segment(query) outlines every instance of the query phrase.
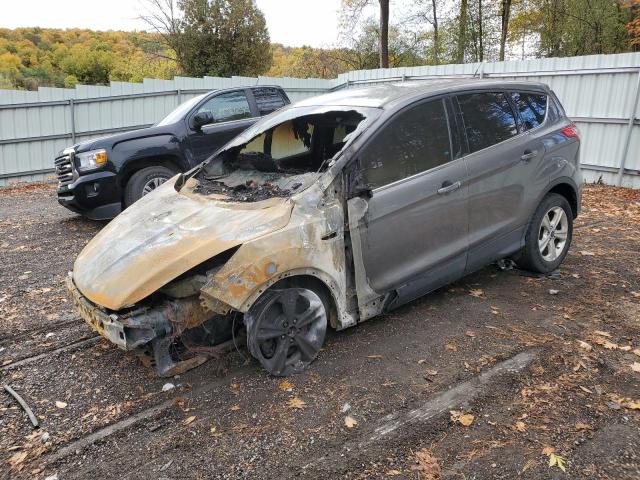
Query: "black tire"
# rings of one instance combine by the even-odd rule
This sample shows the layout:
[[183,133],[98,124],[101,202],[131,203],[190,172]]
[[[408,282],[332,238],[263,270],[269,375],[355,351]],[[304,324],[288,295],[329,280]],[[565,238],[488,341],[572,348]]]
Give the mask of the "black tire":
[[257,359],[268,372],[276,376],[286,376],[301,372],[314,361],[324,342],[328,321],[328,311],[322,296],[307,288],[289,287],[268,290],[258,299],[244,317],[247,333],[247,346],[252,356]]
[[[572,210],[566,198],[556,193],[549,193],[543,199],[537,208],[528,227],[525,238],[525,246],[514,259],[519,267],[528,270],[545,274],[549,273],[557,269],[566,256],[571,244],[573,229],[573,215]],[[566,240],[560,251],[560,235],[564,229],[553,228],[554,235],[546,234],[551,231],[542,224],[546,216],[548,221],[550,217],[552,222],[558,217],[554,215],[549,217],[554,209],[558,212],[558,208],[562,209],[566,223]],[[547,240],[546,246],[541,252],[541,245],[545,245],[543,240]],[[559,226],[563,220],[560,216]],[[554,245],[553,252],[550,246]]]
[[145,187],[155,180],[163,182],[173,177],[177,173],[172,170],[163,166],[150,166],[142,169],[134,173],[126,184],[124,198],[125,207],[129,206],[138,200],[148,192],[145,192]]

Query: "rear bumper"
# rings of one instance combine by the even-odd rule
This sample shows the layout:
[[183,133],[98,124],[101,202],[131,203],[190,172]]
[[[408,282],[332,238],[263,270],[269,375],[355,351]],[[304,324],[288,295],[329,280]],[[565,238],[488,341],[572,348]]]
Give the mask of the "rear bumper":
[[58,187],[57,194],[59,203],[70,210],[94,220],[105,220],[113,218],[122,211],[122,192],[118,184],[115,172],[103,171],[78,177],[73,183]]

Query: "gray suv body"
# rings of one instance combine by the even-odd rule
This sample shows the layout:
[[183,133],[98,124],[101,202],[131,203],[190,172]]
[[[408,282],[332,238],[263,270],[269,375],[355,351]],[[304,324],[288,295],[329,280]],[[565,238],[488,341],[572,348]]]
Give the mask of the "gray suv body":
[[212,155],[200,167],[174,177],[113,220],[80,254],[66,283],[77,307],[93,328],[125,350],[138,350],[154,357],[156,369],[165,376],[176,372],[183,361],[192,366],[199,363],[175,343],[186,336],[189,344],[223,345],[232,338],[238,314],[244,319],[248,350],[271,374],[286,375],[300,370],[314,360],[324,341],[327,325],[342,329],[388,311],[499,259],[512,258],[520,267],[544,273],[558,268],[570,247],[573,223],[580,209],[579,133],[552,92],[544,83],[466,80],[386,85],[336,92],[290,105],[262,119]]

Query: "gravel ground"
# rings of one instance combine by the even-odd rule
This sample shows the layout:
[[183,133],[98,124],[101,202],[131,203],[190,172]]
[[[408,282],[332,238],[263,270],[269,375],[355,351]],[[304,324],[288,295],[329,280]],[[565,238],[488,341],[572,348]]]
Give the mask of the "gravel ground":
[[51,184],[0,190],[0,377],[24,397],[39,419],[41,427],[33,430],[26,415],[6,392],[0,393],[0,478],[45,478],[56,473],[59,479],[90,478],[296,478],[546,479],[550,478],[639,479],[640,471],[640,192],[599,186],[588,186],[571,251],[559,271],[543,278],[491,266],[389,314],[342,332],[331,333],[318,359],[308,371],[284,380],[268,376],[242,349],[170,380],[174,388],[163,392],[164,383],[134,358],[97,338],[75,313],[63,289],[63,279],[80,249],[105,224],[87,221],[58,206]]

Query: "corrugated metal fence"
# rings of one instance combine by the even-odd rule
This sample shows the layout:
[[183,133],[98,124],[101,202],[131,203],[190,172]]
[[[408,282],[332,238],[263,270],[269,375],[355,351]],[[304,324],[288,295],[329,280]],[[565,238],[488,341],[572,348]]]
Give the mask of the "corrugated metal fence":
[[541,81],[550,85],[558,95],[569,115],[581,128],[583,143],[581,156],[585,179],[640,188],[640,57],[640,53],[502,62],[353,71],[332,80],[258,77],[200,78],[177,77],[173,80],[148,80],[138,84],[114,82],[109,86],[79,86],[74,89],[41,88],[36,92],[0,90],[0,185],[15,181],[43,180],[51,175],[53,156],[61,149],[77,141],[151,125],[180,103],[198,94],[213,89],[262,84],[276,84],[282,86],[293,101],[334,90],[378,83],[462,77],[517,79]]

